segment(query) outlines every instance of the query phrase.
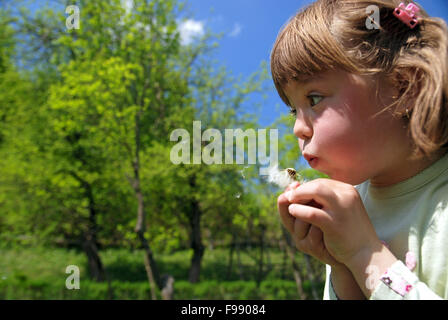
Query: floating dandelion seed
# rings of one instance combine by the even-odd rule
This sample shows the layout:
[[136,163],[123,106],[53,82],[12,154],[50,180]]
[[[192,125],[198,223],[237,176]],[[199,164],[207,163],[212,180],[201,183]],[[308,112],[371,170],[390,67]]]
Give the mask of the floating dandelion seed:
[[240,192],[239,194],[238,192],[235,196],[235,198],[239,199],[241,196]]
[[295,181],[303,182],[303,178],[298,174],[296,170],[292,168],[288,168],[284,170],[279,170],[277,164],[269,169],[268,182],[275,184],[281,188],[286,188],[287,186]]
[[249,168],[249,166],[245,166],[242,170],[239,171],[241,174],[244,180],[245,178],[246,180],[246,176],[244,174],[244,170],[248,168]]

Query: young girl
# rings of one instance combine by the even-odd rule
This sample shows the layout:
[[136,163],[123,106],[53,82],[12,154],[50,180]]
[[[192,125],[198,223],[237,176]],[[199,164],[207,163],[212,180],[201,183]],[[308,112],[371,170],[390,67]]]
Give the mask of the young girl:
[[[332,179],[318,179],[302,184],[292,183],[278,199],[278,209],[284,225],[291,234],[298,249],[315,257],[327,265],[327,278],[323,299],[448,299],[448,30],[443,20],[429,17],[423,9],[394,0],[318,0],[292,18],[278,36],[271,55],[271,71],[278,93],[296,117],[294,131],[303,155],[312,167],[328,175]],[[373,19],[376,9],[379,19]]]

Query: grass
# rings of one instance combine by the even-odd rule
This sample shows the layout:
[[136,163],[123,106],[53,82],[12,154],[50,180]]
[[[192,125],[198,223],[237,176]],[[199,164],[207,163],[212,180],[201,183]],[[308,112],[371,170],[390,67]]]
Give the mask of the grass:
[[[84,253],[75,250],[35,247],[37,248],[20,248],[0,249],[0,299],[149,299],[149,287],[143,262],[143,252],[139,250],[132,251],[124,249],[107,249],[99,252],[111,283],[97,283],[89,280],[87,274],[87,260]],[[297,299],[297,291],[289,262],[283,263],[283,253],[272,249],[268,250],[269,261],[265,261],[263,280],[257,284],[259,266],[253,258],[257,253],[253,250],[240,252],[240,264],[237,264],[237,255],[233,256],[233,267],[230,273],[228,269],[229,251],[224,249],[205,250],[202,265],[200,283],[192,284],[188,282],[191,251],[181,251],[170,254],[155,255],[161,273],[175,276],[175,299]],[[70,275],[65,272],[67,265],[77,265],[80,270],[80,290],[68,290],[65,286],[66,278]],[[321,296],[323,288],[323,276],[321,273],[315,283]],[[304,290],[309,293],[311,284],[308,280],[304,282]],[[304,268],[303,260],[298,259],[299,267]]]

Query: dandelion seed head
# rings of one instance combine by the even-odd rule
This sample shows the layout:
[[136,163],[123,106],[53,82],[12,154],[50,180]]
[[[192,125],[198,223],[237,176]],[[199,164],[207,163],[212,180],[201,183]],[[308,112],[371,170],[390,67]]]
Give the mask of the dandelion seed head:
[[277,165],[273,165],[275,166],[270,167],[268,171],[268,182],[276,185],[280,187],[281,188],[285,188],[290,184],[299,179],[299,176],[296,170],[292,168],[288,168],[284,170],[279,170]]

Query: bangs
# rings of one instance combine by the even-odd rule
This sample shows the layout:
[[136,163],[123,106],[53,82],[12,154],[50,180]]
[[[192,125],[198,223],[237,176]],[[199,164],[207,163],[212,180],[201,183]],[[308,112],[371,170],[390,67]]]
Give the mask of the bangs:
[[275,86],[281,98],[285,104],[289,106],[290,104],[282,88],[290,81],[302,82],[310,78],[319,73],[339,68],[349,71],[356,69],[334,37],[331,33],[331,21],[327,21],[327,17],[333,16],[333,12],[328,12],[333,6],[320,6],[320,0],[307,7],[290,20],[278,36],[273,48],[271,55],[271,72]]

